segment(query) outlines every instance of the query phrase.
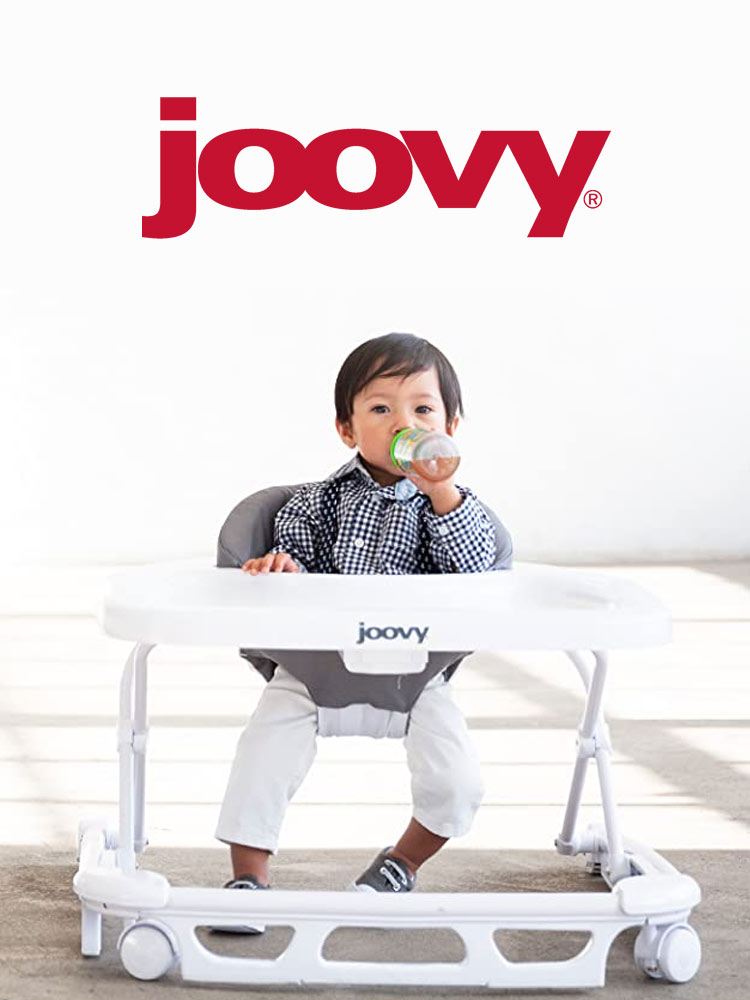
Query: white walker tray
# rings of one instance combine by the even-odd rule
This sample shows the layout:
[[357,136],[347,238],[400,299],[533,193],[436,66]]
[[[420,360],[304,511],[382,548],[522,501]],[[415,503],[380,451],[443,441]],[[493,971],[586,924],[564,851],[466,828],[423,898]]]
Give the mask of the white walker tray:
[[[601,708],[609,650],[668,643],[672,627],[666,610],[640,586],[600,574],[548,567],[523,567],[507,572],[459,575],[366,576],[273,574],[250,577],[239,570],[181,563],[125,571],[112,578],[101,615],[108,634],[136,642],[122,674],[119,721],[120,797],[118,830],[97,819],[80,824],[79,867],[73,883],[82,905],[82,954],[100,955],[102,913],[124,919],[118,948],[127,972],[140,979],[156,979],[177,965],[186,980],[233,984],[323,984],[327,983],[478,986],[494,988],[577,988],[603,985],[611,942],[626,927],[641,926],[635,945],[635,963],[652,978],[685,983],[700,967],[700,940],[687,920],[700,899],[699,886],[653,851],[622,836],[611,782],[611,744]],[[145,848],[145,772],[147,729],[147,659],[153,645],[170,643],[284,649],[339,649],[349,670],[373,673],[421,671],[431,650],[555,649],[565,652],[579,674],[586,694],[570,791],[556,847],[561,854],[584,854],[589,871],[606,879],[610,893],[414,893],[404,897],[373,893],[278,891],[253,893],[211,888],[173,888],[161,874],[137,868],[137,857]],[[450,928],[464,940],[465,958],[459,962],[381,962],[328,960],[322,956],[325,939],[337,928],[344,927]],[[205,948],[195,933],[197,926],[250,923],[291,926],[295,932],[286,949],[275,959],[221,956]],[[494,941],[496,930],[509,929],[588,931],[589,941],[575,957],[563,961],[509,962]],[[604,823],[579,830],[577,819],[589,759],[596,761]]]

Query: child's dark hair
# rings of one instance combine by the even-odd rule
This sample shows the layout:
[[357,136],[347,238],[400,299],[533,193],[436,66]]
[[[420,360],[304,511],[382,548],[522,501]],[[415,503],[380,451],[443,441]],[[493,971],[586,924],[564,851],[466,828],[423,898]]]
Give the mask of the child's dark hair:
[[353,402],[356,395],[369,383],[380,376],[408,376],[435,367],[446,412],[447,422],[451,422],[457,413],[463,418],[464,413],[459,382],[456,373],[448,359],[427,340],[408,333],[398,333],[394,332],[366,341],[349,354],[338,373],[335,386],[335,403],[337,420],[342,423],[350,422],[353,410]]

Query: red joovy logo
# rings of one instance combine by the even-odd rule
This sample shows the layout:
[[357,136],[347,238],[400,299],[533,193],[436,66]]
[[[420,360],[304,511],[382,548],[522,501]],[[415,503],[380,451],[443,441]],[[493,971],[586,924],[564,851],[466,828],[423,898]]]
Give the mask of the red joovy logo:
[[[143,217],[142,236],[149,238],[169,238],[182,235],[192,228],[196,214],[196,177],[207,197],[231,209],[256,210],[276,208],[292,203],[304,193],[325,206],[347,210],[376,209],[398,201],[409,188],[415,164],[439,208],[471,208],[476,207],[505,149],[510,149],[540,207],[528,237],[562,237],[574,207],[609,135],[608,131],[578,131],[559,174],[555,169],[539,131],[481,131],[462,173],[458,177],[437,131],[400,131],[401,139],[382,131],[367,129],[342,129],[321,134],[306,146],[291,135],[276,130],[256,128],[227,131],[210,140],[197,157],[196,130],[160,131],[160,208],[157,214]],[[253,192],[240,188],[235,175],[235,159],[243,149],[256,146],[266,149],[273,159],[274,171],[271,183],[263,191]],[[343,188],[337,178],[337,161],[343,150],[354,146],[368,149],[376,162],[375,180],[367,190],[354,192]],[[196,98],[161,98],[161,121],[196,121]]]

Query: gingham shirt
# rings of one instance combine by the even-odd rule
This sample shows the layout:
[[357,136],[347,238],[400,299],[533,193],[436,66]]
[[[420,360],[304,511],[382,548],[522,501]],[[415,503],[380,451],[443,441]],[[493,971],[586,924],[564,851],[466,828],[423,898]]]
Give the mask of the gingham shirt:
[[[510,563],[511,546],[509,536],[496,540],[493,524],[470,489],[456,486],[464,499],[456,509],[444,515],[434,514],[429,497],[405,477],[390,486],[382,486],[374,480],[357,455],[324,481],[304,484],[275,516],[273,553],[284,552],[290,555],[303,572],[350,574],[401,574],[478,572],[507,567]],[[504,558],[496,568],[496,544]]]

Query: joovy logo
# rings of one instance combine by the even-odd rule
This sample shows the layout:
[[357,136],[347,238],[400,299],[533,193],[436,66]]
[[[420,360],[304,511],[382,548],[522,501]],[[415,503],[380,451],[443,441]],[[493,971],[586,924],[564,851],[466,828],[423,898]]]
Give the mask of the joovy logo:
[[364,622],[359,622],[359,637],[356,644],[362,644],[366,639],[375,640],[383,638],[390,640],[397,638],[408,639],[416,635],[419,645],[423,642],[429,630],[429,626],[425,627],[421,629],[416,626],[412,626],[407,629],[402,627],[387,627],[381,628],[373,626],[366,627]]
[[[316,137],[306,146],[289,134],[271,129],[251,128],[225,132],[208,141],[198,158],[195,129],[164,130],[160,132],[160,211],[142,219],[142,237],[159,239],[172,238],[188,232],[195,221],[197,182],[209,198],[226,207],[243,210],[273,209],[292,203],[305,193],[321,204],[341,210],[372,210],[397,202],[409,189],[415,164],[438,208],[475,208],[506,148],[510,150],[540,207],[528,237],[561,237],[610,132],[606,131],[578,131],[558,175],[539,131],[481,131],[461,174],[457,176],[438,131],[400,131],[400,138],[382,131],[359,128],[334,130]],[[342,152],[349,147],[365,147],[375,159],[376,173],[372,185],[364,191],[350,191],[342,187],[337,176],[337,161]],[[241,150],[259,146],[270,153],[274,167],[272,182],[262,191],[247,191],[238,185],[234,165]],[[195,97],[161,98],[161,121],[195,122],[197,101]]]

